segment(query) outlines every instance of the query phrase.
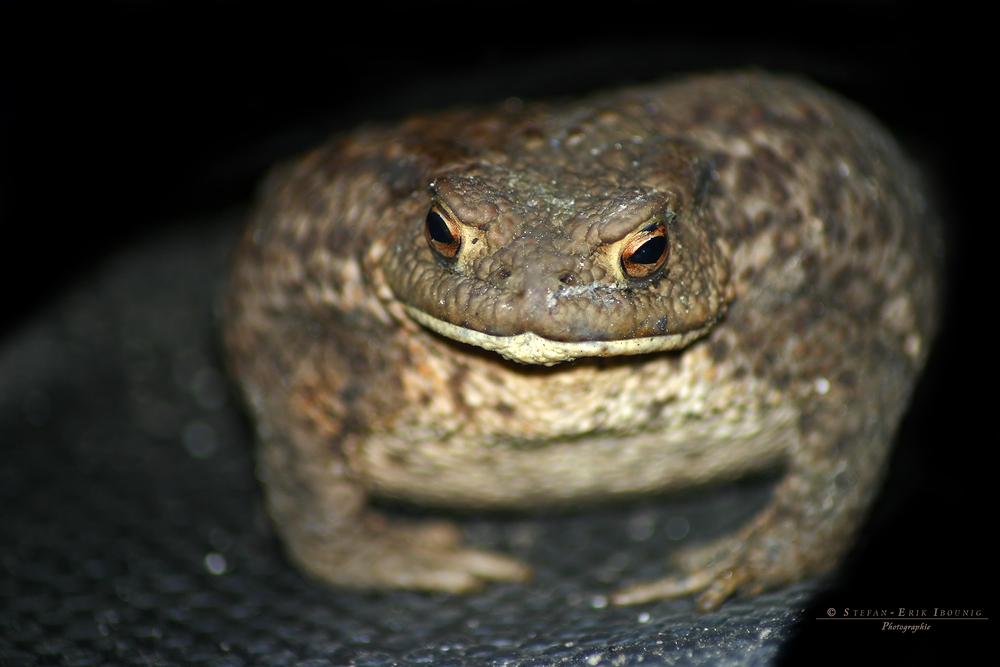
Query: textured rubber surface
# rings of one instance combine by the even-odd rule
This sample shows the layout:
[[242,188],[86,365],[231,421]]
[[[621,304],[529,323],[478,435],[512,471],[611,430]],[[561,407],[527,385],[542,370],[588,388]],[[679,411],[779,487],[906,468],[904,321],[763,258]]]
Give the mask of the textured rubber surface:
[[749,600],[731,600],[717,614],[697,615],[690,599],[629,608],[607,608],[604,594],[628,578],[648,579],[664,572],[664,556],[679,537],[711,536],[738,524],[766,502],[769,486],[765,479],[691,497],[564,516],[467,517],[462,520],[470,541],[516,554],[536,566],[537,578],[528,585],[499,585],[468,597],[413,593],[367,594],[330,591],[306,581],[286,563],[261,511],[250,451],[250,429],[220,369],[211,308],[241,216],[206,224],[184,226],[117,257],[4,343],[0,356],[0,665],[309,665],[556,665],[765,664],[771,662],[799,619],[812,587],[807,584]]

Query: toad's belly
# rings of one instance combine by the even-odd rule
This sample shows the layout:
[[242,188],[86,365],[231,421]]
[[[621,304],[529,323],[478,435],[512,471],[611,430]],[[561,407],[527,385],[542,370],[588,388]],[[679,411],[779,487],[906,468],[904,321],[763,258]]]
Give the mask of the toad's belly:
[[362,457],[366,483],[375,494],[443,506],[510,508],[568,504],[573,501],[636,495],[652,491],[674,489],[731,477],[777,465],[797,438],[797,411],[786,404],[747,415],[737,422],[719,420],[688,420],[682,428],[661,432],[624,435],[596,434],[557,441],[526,443],[498,440],[489,444],[453,438],[441,440],[407,438],[404,433],[371,436],[363,445]]

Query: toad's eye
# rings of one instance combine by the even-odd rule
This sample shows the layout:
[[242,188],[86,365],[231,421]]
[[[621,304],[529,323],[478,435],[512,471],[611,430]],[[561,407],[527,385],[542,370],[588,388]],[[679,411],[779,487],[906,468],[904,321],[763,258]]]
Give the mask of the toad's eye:
[[665,225],[661,222],[650,226],[640,231],[624,245],[621,255],[622,268],[627,276],[634,279],[641,279],[647,277],[659,269],[665,262],[669,253],[669,247]]
[[425,225],[425,237],[429,245],[435,253],[445,259],[454,259],[458,252],[461,242],[461,230],[458,224],[448,218],[446,214],[439,209],[437,205],[433,205],[427,215]]

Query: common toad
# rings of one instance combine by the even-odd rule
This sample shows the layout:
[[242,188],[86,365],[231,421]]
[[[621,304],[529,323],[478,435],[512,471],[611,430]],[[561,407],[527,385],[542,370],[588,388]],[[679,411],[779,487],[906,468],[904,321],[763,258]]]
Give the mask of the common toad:
[[915,173],[885,131],[857,108],[802,80],[748,73],[704,76],[592,97],[567,105],[533,104],[419,115],[394,126],[365,126],[274,172],[238,251],[223,319],[228,360],[259,426],[259,468],[270,512],[294,562],[323,582],[352,587],[472,591],[488,580],[523,580],[531,570],[511,557],[464,547],[451,523],[392,520],[368,506],[372,495],[464,508],[533,508],[635,496],[727,479],[774,466],[784,471],[769,505],[737,533],[681,557],[679,573],[614,594],[617,604],[699,593],[699,607],[711,610],[736,591],[749,594],[827,571],[844,555],[879,487],[891,440],[928,350],[935,323],[934,234]]

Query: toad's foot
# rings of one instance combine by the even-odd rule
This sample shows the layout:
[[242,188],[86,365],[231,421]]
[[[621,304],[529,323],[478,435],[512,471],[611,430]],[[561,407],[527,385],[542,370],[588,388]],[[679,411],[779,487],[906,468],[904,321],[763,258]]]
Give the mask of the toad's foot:
[[289,542],[291,555],[298,565],[312,576],[326,583],[353,588],[385,589],[396,588],[465,593],[481,589],[487,581],[524,581],[531,576],[531,568],[515,559],[492,552],[462,546],[459,532],[453,524],[443,521],[420,523],[388,520],[375,513],[368,513],[361,525],[337,536],[336,540],[323,540],[314,536]]
[[686,574],[673,575],[654,581],[635,585],[615,592],[611,598],[613,605],[630,605],[700,593],[696,603],[699,610],[705,612],[715,610],[729,597],[742,587],[754,581],[752,571],[742,562],[739,553],[734,554],[728,549],[720,549],[718,561]]
[[795,544],[781,539],[791,526],[774,521],[772,513],[766,512],[753,523],[738,533],[701,546],[684,549],[674,559],[674,563],[683,573],[651,582],[635,585],[615,592],[611,598],[613,605],[628,605],[698,594],[696,605],[700,612],[713,611],[734,594],[755,595],[763,591],[800,579],[818,569],[811,566],[795,548],[781,548],[780,544]]

